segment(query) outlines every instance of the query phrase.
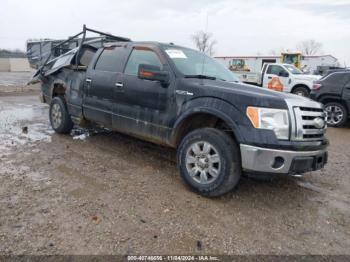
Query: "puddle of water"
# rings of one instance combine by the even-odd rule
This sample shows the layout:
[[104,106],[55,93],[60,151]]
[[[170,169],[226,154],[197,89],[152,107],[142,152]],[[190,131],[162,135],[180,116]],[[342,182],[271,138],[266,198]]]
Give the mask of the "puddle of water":
[[0,151],[7,151],[13,147],[19,146],[23,146],[35,142],[40,141],[51,142],[51,136],[53,132],[48,123],[42,123],[42,114],[45,112],[42,107],[36,107],[32,105],[26,105],[22,104],[20,105],[16,105],[16,108],[6,109],[2,108],[0,112]]

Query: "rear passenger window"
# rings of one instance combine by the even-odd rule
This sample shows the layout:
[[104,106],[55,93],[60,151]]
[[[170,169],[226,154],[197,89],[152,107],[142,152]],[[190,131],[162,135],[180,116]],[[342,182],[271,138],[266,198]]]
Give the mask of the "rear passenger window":
[[324,76],[324,81],[327,83],[334,85],[341,86],[341,87],[345,85],[348,79],[348,75],[344,73],[331,73],[331,74],[325,77]]
[[123,53],[123,50],[121,46],[114,46],[112,47],[106,47],[101,54],[95,66],[95,70],[113,72],[121,72],[122,68],[122,63],[121,61]]
[[134,49],[131,54],[125,69],[125,74],[133,75],[137,75],[139,65],[142,64],[154,65],[155,66],[162,67],[162,65],[157,55],[154,51],[146,49]]

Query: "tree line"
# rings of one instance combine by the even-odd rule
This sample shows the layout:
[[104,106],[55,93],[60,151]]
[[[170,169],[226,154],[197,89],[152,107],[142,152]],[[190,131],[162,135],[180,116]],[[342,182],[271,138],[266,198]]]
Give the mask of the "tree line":
[[17,49],[16,50],[0,49],[0,58],[24,58],[26,57],[26,53],[21,50]]
[[[217,43],[217,41],[213,38],[213,34],[208,32],[200,31],[199,31],[194,34],[191,37],[192,40],[197,49],[202,52],[205,53],[210,56],[213,56],[215,52],[214,48]],[[306,40],[299,42],[296,46],[296,51],[300,51],[303,55],[318,55],[323,52],[322,51],[322,43],[315,41],[317,40],[309,39],[311,40]],[[283,47],[280,51],[272,50],[270,52],[271,55],[280,55],[282,51],[283,51],[287,50]]]

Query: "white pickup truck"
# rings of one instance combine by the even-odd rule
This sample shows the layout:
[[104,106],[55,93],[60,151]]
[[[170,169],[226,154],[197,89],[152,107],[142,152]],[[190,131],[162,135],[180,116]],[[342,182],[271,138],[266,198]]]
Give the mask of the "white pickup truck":
[[287,64],[281,64],[275,63],[271,64],[265,63],[262,68],[261,73],[245,72],[234,72],[238,76],[242,82],[248,83],[271,89],[278,91],[288,92],[293,93],[299,95],[308,97],[312,88],[313,81],[317,80],[321,78],[321,76],[304,74],[304,73],[293,65]]

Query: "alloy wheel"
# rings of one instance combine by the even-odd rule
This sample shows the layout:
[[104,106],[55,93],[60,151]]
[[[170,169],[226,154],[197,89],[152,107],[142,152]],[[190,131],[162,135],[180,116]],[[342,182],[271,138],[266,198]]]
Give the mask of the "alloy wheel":
[[52,124],[54,128],[58,128],[61,125],[62,121],[62,113],[61,108],[59,104],[56,103],[52,106],[51,113]]
[[329,105],[331,106],[327,106],[325,109],[327,116],[326,115],[327,122],[328,124],[335,125],[339,124],[343,119],[344,115],[344,113],[342,109],[338,106],[334,105]]
[[196,142],[191,145],[188,149],[186,155],[186,165],[187,171],[191,178],[196,182],[202,184],[210,184],[216,180],[220,173],[221,163],[221,159],[217,149],[213,145],[209,143],[204,141],[199,141],[201,142]]

